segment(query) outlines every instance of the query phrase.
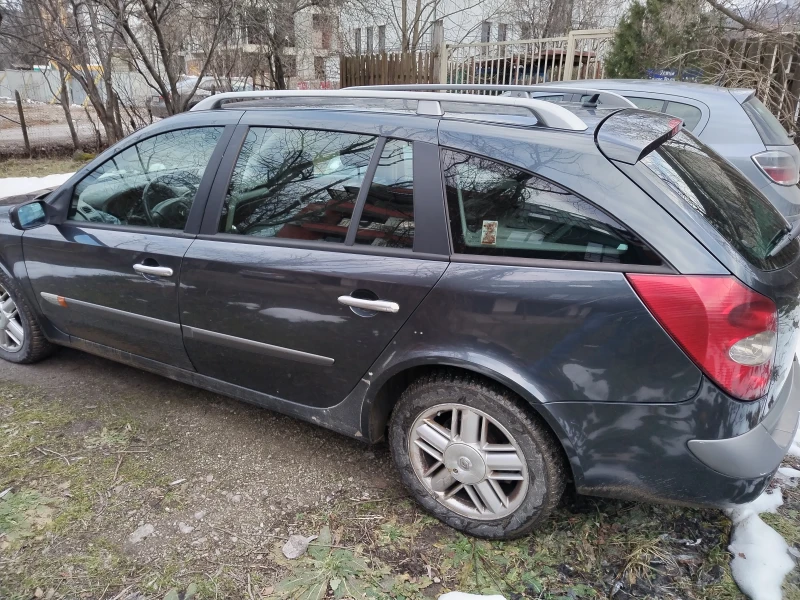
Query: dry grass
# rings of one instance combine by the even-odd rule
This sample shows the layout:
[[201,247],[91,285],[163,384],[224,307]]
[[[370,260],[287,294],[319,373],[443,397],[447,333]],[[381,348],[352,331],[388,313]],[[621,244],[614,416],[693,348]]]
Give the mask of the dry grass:
[[46,158],[32,159],[14,158],[6,160],[0,160],[0,178],[11,177],[40,177],[52,174],[73,172],[85,165],[90,157],[87,156],[87,160],[75,160],[71,158]]

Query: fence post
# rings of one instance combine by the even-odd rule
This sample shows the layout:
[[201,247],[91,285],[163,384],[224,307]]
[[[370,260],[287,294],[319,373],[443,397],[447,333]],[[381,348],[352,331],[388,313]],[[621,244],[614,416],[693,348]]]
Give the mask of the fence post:
[[433,65],[432,70],[436,79],[435,83],[447,83],[447,61],[448,61],[446,44],[444,34],[443,20],[439,19],[433,23],[431,46]]
[[32,154],[27,130],[21,98],[18,90],[15,90],[15,98],[17,106],[23,137],[24,144],[29,157],[32,158]]
[[564,56],[564,68],[563,81],[567,81],[572,80],[575,46],[575,36],[573,31],[569,31],[567,38],[567,45],[566,52]]

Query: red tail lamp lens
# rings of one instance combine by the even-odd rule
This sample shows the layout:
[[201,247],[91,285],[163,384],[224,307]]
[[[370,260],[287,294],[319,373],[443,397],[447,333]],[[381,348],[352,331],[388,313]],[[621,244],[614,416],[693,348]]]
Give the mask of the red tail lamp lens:
[[769,388],[771,370],[777,342],[777,310],[772,300],[752,290],[733,277],[721,276],[687,276],[627,274],[627,278],[644,303],[663,327],[707,376],[732,396],[744,400],[754,400],[766,394]]

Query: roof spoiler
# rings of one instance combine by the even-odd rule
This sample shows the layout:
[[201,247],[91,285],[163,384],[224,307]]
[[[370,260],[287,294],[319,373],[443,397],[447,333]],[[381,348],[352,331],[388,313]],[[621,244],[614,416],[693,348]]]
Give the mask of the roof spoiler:
[[751,89],[741,88],[732,88],[728,90],[735,99],[741,104],[742,104],[751,98],[755,95],[755,90]]
[[638,162],[662,144],[676,135],[680,132],[684,124],[681,119],[667,115],[635,109],[627,109],[615,113],[604,120],[596,131],[596,141],[602,153],[609,159],[632,165]]
[[530,94],[572,94],[579,93],[590,96],[599,95],[599,102],[606,107],[630,108],[636,105],[621,95],[614,92],[587,87],[575,86],[564,86],[544,84],[528,85],[494,84],[401,84],[397,85],[355,86],[343,89],[397,91],[420,91],[481,92],[510,92],[524,98],[536,98]]

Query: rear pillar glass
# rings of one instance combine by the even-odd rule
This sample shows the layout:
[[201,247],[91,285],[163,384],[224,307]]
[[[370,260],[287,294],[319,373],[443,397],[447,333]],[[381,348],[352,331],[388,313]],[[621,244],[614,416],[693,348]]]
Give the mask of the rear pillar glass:
[[756,129],[764,144],[768,146],[773,145],[791,145],[793,142],[779,121],[766,107],[757,97],[753,96],[741,105]]
[[782,268],[796,259],[800,247],[795,240],[771,258],[767,256],[782,233],[788,229],[788,225],[782,216],[754,186],[733,166],[685,131],[682,131],[644,158],[642,162],[667,188],[670,194],[684,209],[699,213],[714,230],[754,267],[766,271]]

